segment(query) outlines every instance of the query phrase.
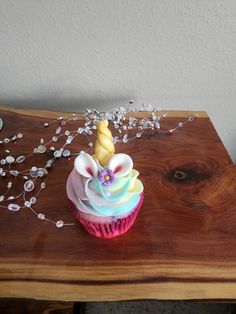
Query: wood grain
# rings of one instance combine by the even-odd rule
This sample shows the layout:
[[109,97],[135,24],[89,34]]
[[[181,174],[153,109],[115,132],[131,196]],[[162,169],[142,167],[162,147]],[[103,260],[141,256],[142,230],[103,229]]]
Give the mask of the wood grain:
[[[77,223],[72,227],[59,230],[46,222],[41,223],[25,209],[17,213],[1,210],[0,221],[0,296],[69,301],[119,300],[138,299],[236,299],[236,192],[236,170],[210,120],[205,114],[170,136],[161,136],[150,132],[142,138],[127,145],[117,144],[116,151],[131,154],[145,188],[145,197],[143,206],[132,229],[126,235],[109,240],[91,238]],[[5,126],[0,136],[13,134],[16,128],[25,134],[24,140],[10,145],[13,153],[30,152],[33,144],[37,143],[41,136],[46,137],[51,135],[52,130],[42,128],[42,123],[53,118],[49,113],[39,113],[39,117],[26,110],[20,113],[9,110],[1,110],[0,115],[5,120]],[[73,160],[58,160],[49,174],[48,187],[41,195],[36,207],[42,209],[53,219],[60,217],[65,221],[74,221],[68,208],[65,190],[66,179],[73,166]],[[181,112],[163,121],[163,128],[169,128],[177,124],[181,117]],[[74,143],[72,149],[79,151],[82,143]],[[0,187],[6,185],[1,178]]]

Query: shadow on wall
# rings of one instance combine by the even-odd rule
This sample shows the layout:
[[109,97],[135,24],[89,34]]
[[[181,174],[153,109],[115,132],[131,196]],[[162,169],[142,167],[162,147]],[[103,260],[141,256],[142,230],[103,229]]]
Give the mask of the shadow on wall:
[[[129,100],[136,98],[133,91],[107,91],[102,90],[81,92],[79,89],[72,88],[68,89],[63,88],[49,92],[48,90],[44,90],[33,92],[31,89],[27,95],[22,97],[5,97],[0,98],[0,104],[4,105],[8,105],[13,107],[37,109],[43,109],[55,111],[60,111],[77,112],[85,110],[87,108],[95,108],[102,111],[110,110],[120,106],[128,105]],[[203,105],[204,99],[200,97],[194,98],[192,100],[178,97],[172,100],[167,100],[160,95],[159,99],[160,103],[156,104],[163,106],[163,108],[167,109],[198,110],[198,109],[203,110],[208,108],[208,112],[213,123],[231,156],[232,160],[236,163],[236,144],[235,139],[236,129],[234,124],[233,115],[224,115],[226,106],[230,112],[230,108],[229,105],[221,105],[225,103],[224,99],[211,99],[208,102],[208,107]],[[132,106],[137,107],[142,103],[138,102]],[[231,99],[227,102],[231,104]],[[222,116],[225,118],[222,120]]]
[[9,105],[13,107],[29,108],[34,109],[44,109],[58,111],[81,111],[87,108],[95,108],[99,110],[106,110],[121,106],[125,106],[129,101],[129,100],[133,98],[129,95],[124,95],[124,92],[118,93],[106,93],[102,92],[98,93],[92,92],[85,95],[78,95],[78,90],[76,94],[70,93],[70,97],[67,92],[64,93],[61,91],[45,95],[45,93],[31,93],[30,97],[19,98],[15,97],[10,98],[0,98],[0,103],[3,105]]

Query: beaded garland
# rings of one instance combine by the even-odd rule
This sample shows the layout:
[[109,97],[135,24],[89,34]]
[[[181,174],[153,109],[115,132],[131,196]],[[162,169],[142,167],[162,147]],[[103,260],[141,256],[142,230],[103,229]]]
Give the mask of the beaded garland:
[[[127,143],[131,140],[138,139],[148,130],[160,133],[171,134],[189,122],[193,121],[195,117],[189,116],[189,118],[180,122],[173,128],[166,130],[161,130],[161,119],[166,117],[168,114],[160,114],[160,109],[153,105],[143,105],[141,109],[129,109],[125,107],[117,108],[109,112],[101,112],[95,109],[87,109],[82,113],[83,119],[79,119],[80,113],[73,113],[69,119],[64,119],[62,116],[55,120],[43,124],[43,128],[48,128],[55,123],[60,123],[56,129],[50,140],[46,142],[42,137],[38,144],[32,149],[32,153],[26,155],[20,154],[14,157],[6,147],[9,144],[15,141],[24,139],[22,132],[0,140],[0,144],[5,148],[5,156],[0,161],[0,178],[8,178],[5,192],[0,191],[0,207],[15,212],[21,209],[29,209],[40,221],[47,221],[53,224],[58,228],[75,225],[71,222],[67,223],[60,219],[56,220],[49,219],[46,215],[43,210],[35,211],[34,207],[38,199],[39,194],[46,188],[46,183],[48,175],[48,169],[53,167],[54,163],[58,161],[62,158],[68,158],[72,156],[76,156],[81,152],[71,152],[69,146],[78,136],[85,136],[88,141],[86,151],[90,150],[94,145],[91,136],[96,137],[96,131],[98,122],[105,119],[110,122],[116,132],[112,142],[115,144],[120,142]],[[26,159],[35,155],[43,155],[49,151],[52,153],[53,157],[48,159],[44,167],[38,167],[34,164],[28,169],[17,171],[17,165],[23,164]],[[18,195],[13,195],[14,191],[14,180],[17,176],[22,178],[22,190]],[[132,113],[143,112],[149,112],[149,117],[139,118],[132,116]],[[76,125],[76,130],[70,130],[67,127],[69,121],[75,121]],[[64,143],[59,147],[55,147],[59,138],[65,137]],[[28,193],[36,191],[33,196],[29,197]],[[134,103],[130,100],[129,104]],[[131,137],[128,133],[132,133]]]

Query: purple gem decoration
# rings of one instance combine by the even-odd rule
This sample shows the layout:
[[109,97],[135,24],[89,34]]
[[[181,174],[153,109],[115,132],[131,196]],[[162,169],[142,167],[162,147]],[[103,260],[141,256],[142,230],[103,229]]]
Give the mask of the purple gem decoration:
[[115,177],[113,171],[108,169],[100,171],[98,177],[101,183],[105,186],[109,185],[110,184],[114,181]]

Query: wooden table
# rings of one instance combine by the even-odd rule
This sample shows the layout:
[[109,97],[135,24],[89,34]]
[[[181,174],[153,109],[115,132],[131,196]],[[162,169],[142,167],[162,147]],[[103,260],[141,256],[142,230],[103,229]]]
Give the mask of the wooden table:
[[[41,222],[27,210],[22,210],[16,213],[1,209],[0,220],[0,298],[29,298],[45,300],[80,301],[90,301],[144,299],[182,300],[197,299],[236,299],[236,170],[231,160],[206,113],[199,111],[199,117],[193,122],[186,125],[171,136],[155,136],[152,132],[128,145],[117,145],[117,151],[130,154],[134,160],[136,169],[140,171],[140,176],[145,188],[145,196],[143,206],[132,229],[125,235],[111,240],[97,239],[90,236],[78,224],[60,229],[46,222]],[[2,106],[0,114],[6,124],[0,134],[1,138],[18,130],[25,134],[24,140],[11,145],[11,151],[16,154],[20,151],[26,153],[30,151],[29,147],[40,139],[42,132],[51,132],[38,126],[61,114],[27,110],[15,110]],[[73,160],[59,160],[49,174],[48,187],[42,194],[36,207],[43,208],[51,218],[59,217],[66,221],[74,221],[67,204],[65,185],[67,177],[73,166]],[[184,117],[189,116],[188,112],[170,112],[167,119],[162,123],[164,128],[173,126]],[[0,179],[0,190],[4,179]]]

